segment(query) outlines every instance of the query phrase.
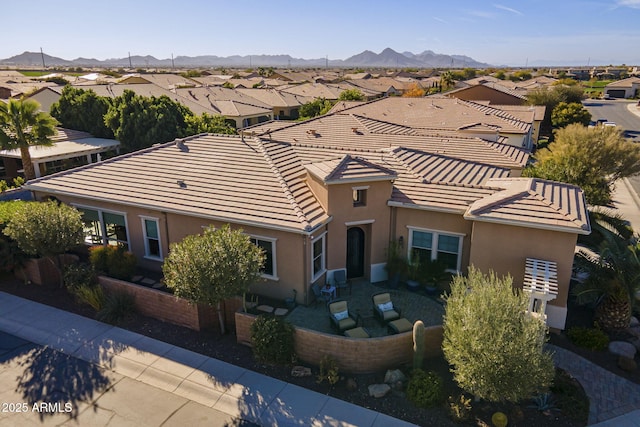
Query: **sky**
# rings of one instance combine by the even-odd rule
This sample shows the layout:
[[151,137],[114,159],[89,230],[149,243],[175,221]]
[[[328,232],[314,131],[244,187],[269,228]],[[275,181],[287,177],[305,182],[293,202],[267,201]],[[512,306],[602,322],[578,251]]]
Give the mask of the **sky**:
[[46,54],[70,60],[80,57],[101,59],[122,58],[130,55],[151,55],[159,59],[181,56],[213,55],[220,56],[272,54],[287,54],[297,58],[345,59],[368,49],[377,53],[388,47],[400,52],[420,53],[426,50],[449,55],[466,55],[478,61],[496,65],[520,66],[535,65],[598,65],[617,64],[640,65],[640,0],[497,0],[493,1],[475,0],[324,0],[320,1],[246,0],[241,2],[210,0],[114,0],[106,1],[46,0],[12,1],[3,0],[0,4],[3,37],[0,43],[0,58],[8,58],[26,51],[37,52],[42,48]]

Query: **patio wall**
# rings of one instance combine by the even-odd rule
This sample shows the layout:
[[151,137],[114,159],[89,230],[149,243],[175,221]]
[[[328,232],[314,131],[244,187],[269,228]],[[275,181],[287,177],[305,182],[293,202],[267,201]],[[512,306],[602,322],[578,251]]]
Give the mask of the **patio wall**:
[[[140,314],[199,331],[203,329],[219,328],[218,318],[215,310],[205,305],[194,305],[183,299],[166,292],[124,281],[100,275],[99,282],[106,290],[114,292],[122,291],[134,296],[137,310]],[[234,314],[241,305],[241,299],[226,300],[222,305],[225,315],[225,321],[227,328],[232,328],[235,320]]]
[[[35,284],[45,286],[60,286],[61,280],[60,270],[53,264],[53,260],[44,258],[32,258],[25,261],[22,267],[16,269],[14,274],[18,278],[25,281],[29,281]],[[70,254],[64,254],[59,257],[60,268],[78,261],[78,256]]]
[[[397,367],[403,364],[412,363],[413,353],[413,343],[412,332],[376,338],[362,339],[347,338],[343,336],[327,334],[295,326],[295,350],[299,359],[307,363],[318,366],[323,356],[328,355],[334,358],[341,370],[350,373],[369,373]],[[442,340],[442,325],[425,328],[425,357],[433,357],[441,354]],[[250,327],[255,320],[256,316],[241,312],[235,312],[237,342],[251,346],[251,338]]]

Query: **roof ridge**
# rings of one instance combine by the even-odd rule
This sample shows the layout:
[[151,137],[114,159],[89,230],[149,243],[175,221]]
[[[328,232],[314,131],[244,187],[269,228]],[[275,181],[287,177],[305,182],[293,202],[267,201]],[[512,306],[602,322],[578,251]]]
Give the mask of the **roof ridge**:
[[255,137],[253,139],[256,143],[259,151],[264,157],[264,158],[279,182],[286,197],[293,209],[300,222],[304,225],[306,231],[310,231],[312,227],[302,208],[301,208],[283,175],[266,148],[261,138]]

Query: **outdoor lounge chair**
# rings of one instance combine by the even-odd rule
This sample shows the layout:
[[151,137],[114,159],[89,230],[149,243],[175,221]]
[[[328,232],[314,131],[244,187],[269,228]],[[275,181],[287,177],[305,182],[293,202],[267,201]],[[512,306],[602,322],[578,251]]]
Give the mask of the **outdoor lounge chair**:
[[351,282],[347,279],[346,274],[346,270],[342,269],[341,270],[337,270],[333,272],[333,282],[340,295],[342,289],[349,289],[349,295],[351,295]]
[[401,309],[397,307],[392,303],[389,292],[383,292],[372,295],[373,306],[373,310],[374,316],[380,320],[383,324],[395,320],[399,319],[401,316]]
[[330,318],[332,326],[339,332],[342,333],[346,330],[356,328],[357,324],[356,320],[351,314],[348,309],[348,305],[346,300],[335,300],[329,304]]

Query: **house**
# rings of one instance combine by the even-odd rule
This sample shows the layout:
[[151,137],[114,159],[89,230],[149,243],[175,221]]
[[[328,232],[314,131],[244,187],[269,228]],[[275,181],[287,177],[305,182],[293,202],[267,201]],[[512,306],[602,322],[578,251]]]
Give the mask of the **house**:
[[259,89],[236,89],[236,91],[244,95],[254,98],[264,104],[271,106],[273,117],[277,120],[282,120],[297,119],[299,116],[299,107],[308,102],[313,101],[313,98],[309,98],[269,88]]
[[266,254],[262,281],[254,284],[251,291],[275,298],[289,298],[296,289],[299,303],[312,302],[311,285],[330,281],[336,270],[345,270],[349,278],[361,277],[373,282],[386,281],[385,260],[389,241],[399,242],[407,256],[443,260],[451,272],[464,272],[470,264],[514,277],[516,286],[523,286],[527,261],[533,259],[557,271],[558,288],[545,310],[549,326],[564,329],[569,282],[577,236],[591,232],[582,191],[575,186],[518,176],[528,157],[528,150],[501,142],[454,132],[428,134],[426,129],[385,121],[345,111],[299,123],[266,123],[234,136],[203,134],[171,142],[28,182],[26,186],[39,199],[52,196],[83,211],[87,244],[118,244],[134,252],[144,267],[159,270],[172,242],[181,241],[186,235],[201,233],[203,226],[228,224],[242,229]]
[[[78,166],[102,161],[103,156],[115,154],[119,149],[120,143],[116,140],[101,138],[96,138],[85,132],[78,131],[61,128],[56,128],[57,134],[50,138],[54,145],[48,146],[30,146],[29,150],[36,176],[40,177]],[[16,178],[22,174],[22,163],[20,149],[0,150],[0,179],[6,180]]]
[[640,77],[631,77],[621,80],[615,81],[606,85],[603,90],[603,94],[611,97],[612,98],[632,98],[636,97],[639,93],[640,85]]
[[58,102],[61,96],[63,88],[62,86],[49,86],[47,87],[43,87],[39,89],[25,97],[27,99],[31,99],[37,101],[40,105],[42,111],[49,112],[51,111],[51,107],[54,103]]
[[446,92],[446,96],[460,99],[468,101],[487,101],[491,104],[508,105],[524,105],[527,100],[524,94],[499,83],[493,83],[487,82],[463,87]]

